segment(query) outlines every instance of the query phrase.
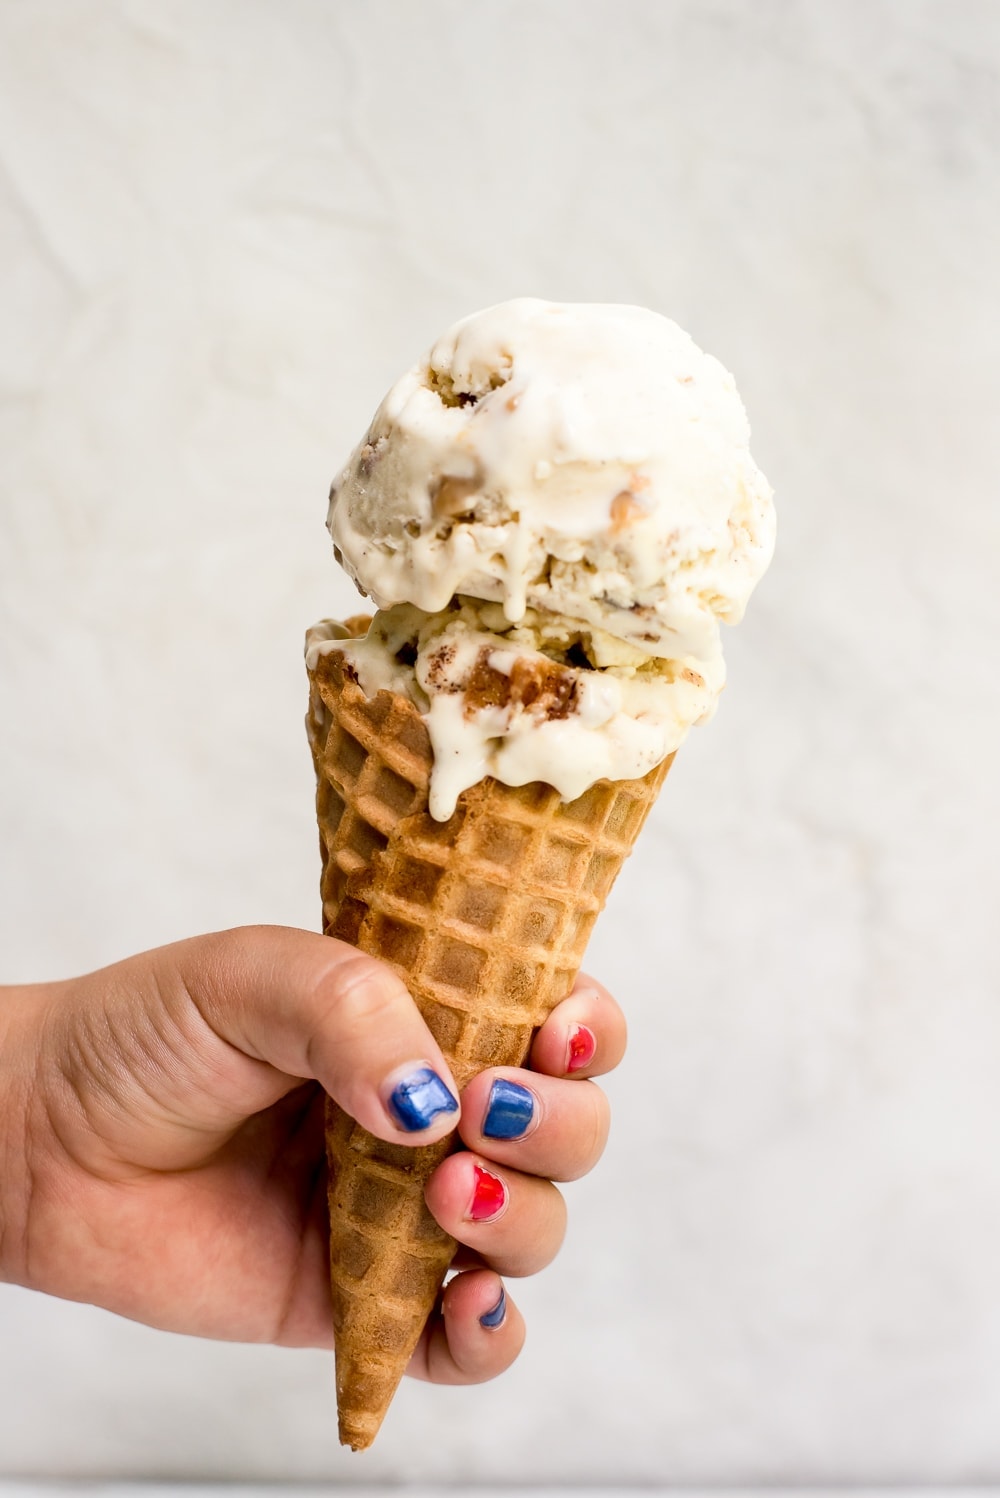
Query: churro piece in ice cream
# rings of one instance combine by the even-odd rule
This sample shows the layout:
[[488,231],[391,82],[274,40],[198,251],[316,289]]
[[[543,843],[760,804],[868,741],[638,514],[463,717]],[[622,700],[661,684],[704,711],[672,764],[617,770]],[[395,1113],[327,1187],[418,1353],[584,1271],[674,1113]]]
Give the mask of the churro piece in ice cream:
[[425,718],[433,751],[429,799],[431,814],[442,821],[452,814],[460,794],[488,774],[510,786],[542,781],[555,787],[566,800],[573,800],[596,781],[638,778],[671,753],[691,724],[712,711],[720,682],[687,664],[649,656],[598,629],[528,608],[517,625],[511,625],[499,604],[458,597],[448,608],[432,615],[406,603],[378,613],[364,638],[345,641],[329,622],[310,631],[306,658],[312,667],[329,648],[341,652],[367,696],[386,689],[411,701]]

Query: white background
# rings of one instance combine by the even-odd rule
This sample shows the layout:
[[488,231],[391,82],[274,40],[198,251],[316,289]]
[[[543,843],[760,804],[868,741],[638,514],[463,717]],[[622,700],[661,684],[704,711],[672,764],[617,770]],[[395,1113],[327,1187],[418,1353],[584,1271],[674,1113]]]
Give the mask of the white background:
[[555,1267],[516,1289],[531,1335],[517,1369],[487,1390],[403,1388],[374,1453],[354,1458],[336,1450],[330,1358],[173,1338],[8,1287],[0,1289],[0,1474],[493,1482],[960,1482],[1000,1478],[1000,1018],[997,957],[998,295],[1000,256],[1000,7],[989,0],[353,0],[0,0],[0,628],[2,975],[10,980],[63,976],[195,931],[260,919],[316,927],[319,909],[300,637],[314,617],[354,607],[323,530],[327,484],[392,379],[455,317],[514,294],[643,302],[672,315],[735,372],[780,509],[779,553],[742,629],[727,641],[731,683],[715,723],[692,736],[593,943],[590,966],[617,990],[632,1017],[633,1048],[614,1080],[615,1132],[601,1171],[571,1190],[571,1237]]

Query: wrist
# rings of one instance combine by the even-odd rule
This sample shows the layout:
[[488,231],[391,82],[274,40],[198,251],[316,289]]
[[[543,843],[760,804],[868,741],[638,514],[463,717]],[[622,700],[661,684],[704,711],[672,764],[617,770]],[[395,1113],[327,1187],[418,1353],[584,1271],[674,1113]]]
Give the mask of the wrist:
[[0,987],[0,1282],[28,1283],[27,1245],[32,1176],[30,1133],[30,1115],[37,1071],[37,1043],[28,1015],[35,1010],[43,985]]

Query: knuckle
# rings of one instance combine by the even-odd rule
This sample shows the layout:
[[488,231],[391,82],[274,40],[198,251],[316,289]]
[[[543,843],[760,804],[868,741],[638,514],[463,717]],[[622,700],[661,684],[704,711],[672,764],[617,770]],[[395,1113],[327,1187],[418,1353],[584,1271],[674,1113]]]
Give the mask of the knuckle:
[[537,1267],[544,1268],[556,1258],[562,1247],[566,1236],[568,1221],[568,1213],[565,1200],[558,1188],[550,1183],[549,1187],[550,1221],[548,1234],[540,1237],[540,1241],[545,1243],[542,1260]]
[[398,1030],[407,1018],[406,1006],[413,1003],[400,979],[388,968],[366,954],[349,949],[332,954],[326,965],[315,974],[308,1000],[311,1034],[306,1047],[307,1064],[314,1070],[319,1053],[326,1051],[335,1034],[339,1044],[364,1041],[370,1045],[372,1037]]
[[366,954],[352,950],[346,955],[339,954],[316,979],[312,999],[314,1009],[327,1020],[335,1014],[339,1022],[350,1027],[357,1025],[376,1025],[388,1019],[397,1024],[410,997],[402,982],[390,969]]
[[605,1149],[610,1129],[610,1108],[606,1095],[592,1083],[580,1090],[583,1095],[580,1119],[575,1134],[575,1157],[571,1174],[566,1175],[563,1179],[574,1180],[586,1174],[598,1163]]
[[578,977],[573,990],[573,996],[584,999],[592,1003],[611,1006],[617,1008],[617,1003],[605,985],[591,976],[581,973]]
[[603,1073],[609,1072],[619,1065],[626,1053],[628,1042],[627,1022],[623,1010],[612,1000],[591,1010],[590,1021],[598,1037],[598,1069]]
[[567,1234],[568,1213],[564,1197],[552,1180],[533,1181],[531,1192],[521,1204],[521,1209],[508,1228],[505,1247],[497,1266],[505,1277],[520,1279],[529,1277],[548,1267],[559,1254]]

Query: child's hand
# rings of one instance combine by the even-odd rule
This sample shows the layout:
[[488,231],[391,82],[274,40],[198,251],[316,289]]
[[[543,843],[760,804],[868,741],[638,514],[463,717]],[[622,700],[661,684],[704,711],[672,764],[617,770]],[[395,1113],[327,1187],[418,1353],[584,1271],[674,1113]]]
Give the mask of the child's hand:
[[[157,1327],[214,1338],[326,1347],[332,1345],[325,1211],[325,1163],[322,1086],[370,1132],[401,1144],[429,1144],[455,1126],[456,1113],[441,1113],[423,1131],[407,1132],[393,1118],[392,1087],[422,1062],[455,1090],[448,1068],[404,987],[387,967],[335,940],[286,928],[249,928],[197,938],[146,953],[75,981],[0,990],[0,1278],[99,1306]],[[433,1176],[426,1197],[436,1218],[461,1244],[457,1275],[414,1357],[411,1372],[444,1383],[490,1379],[514,1361],[523,1339],[523,1321],[513,1304],[491,1316],[503,1290],[497,1274],[528,1275],[551,1261],[563,1237],[566,1209],[551,1180],[572,1180],[596,1164],[607,1136],[608,1107],[600,1089],[571,1082],[610,1070],[624,1053],[625,1023],[619,1007],[598,985],[582,978],[535,1038],[531,1072],[485,1072],[466,1088],[458,1130],[469,1150],[450,1156]],[[493,1087],[499,1076],[518,1085],[514,1090]]]

